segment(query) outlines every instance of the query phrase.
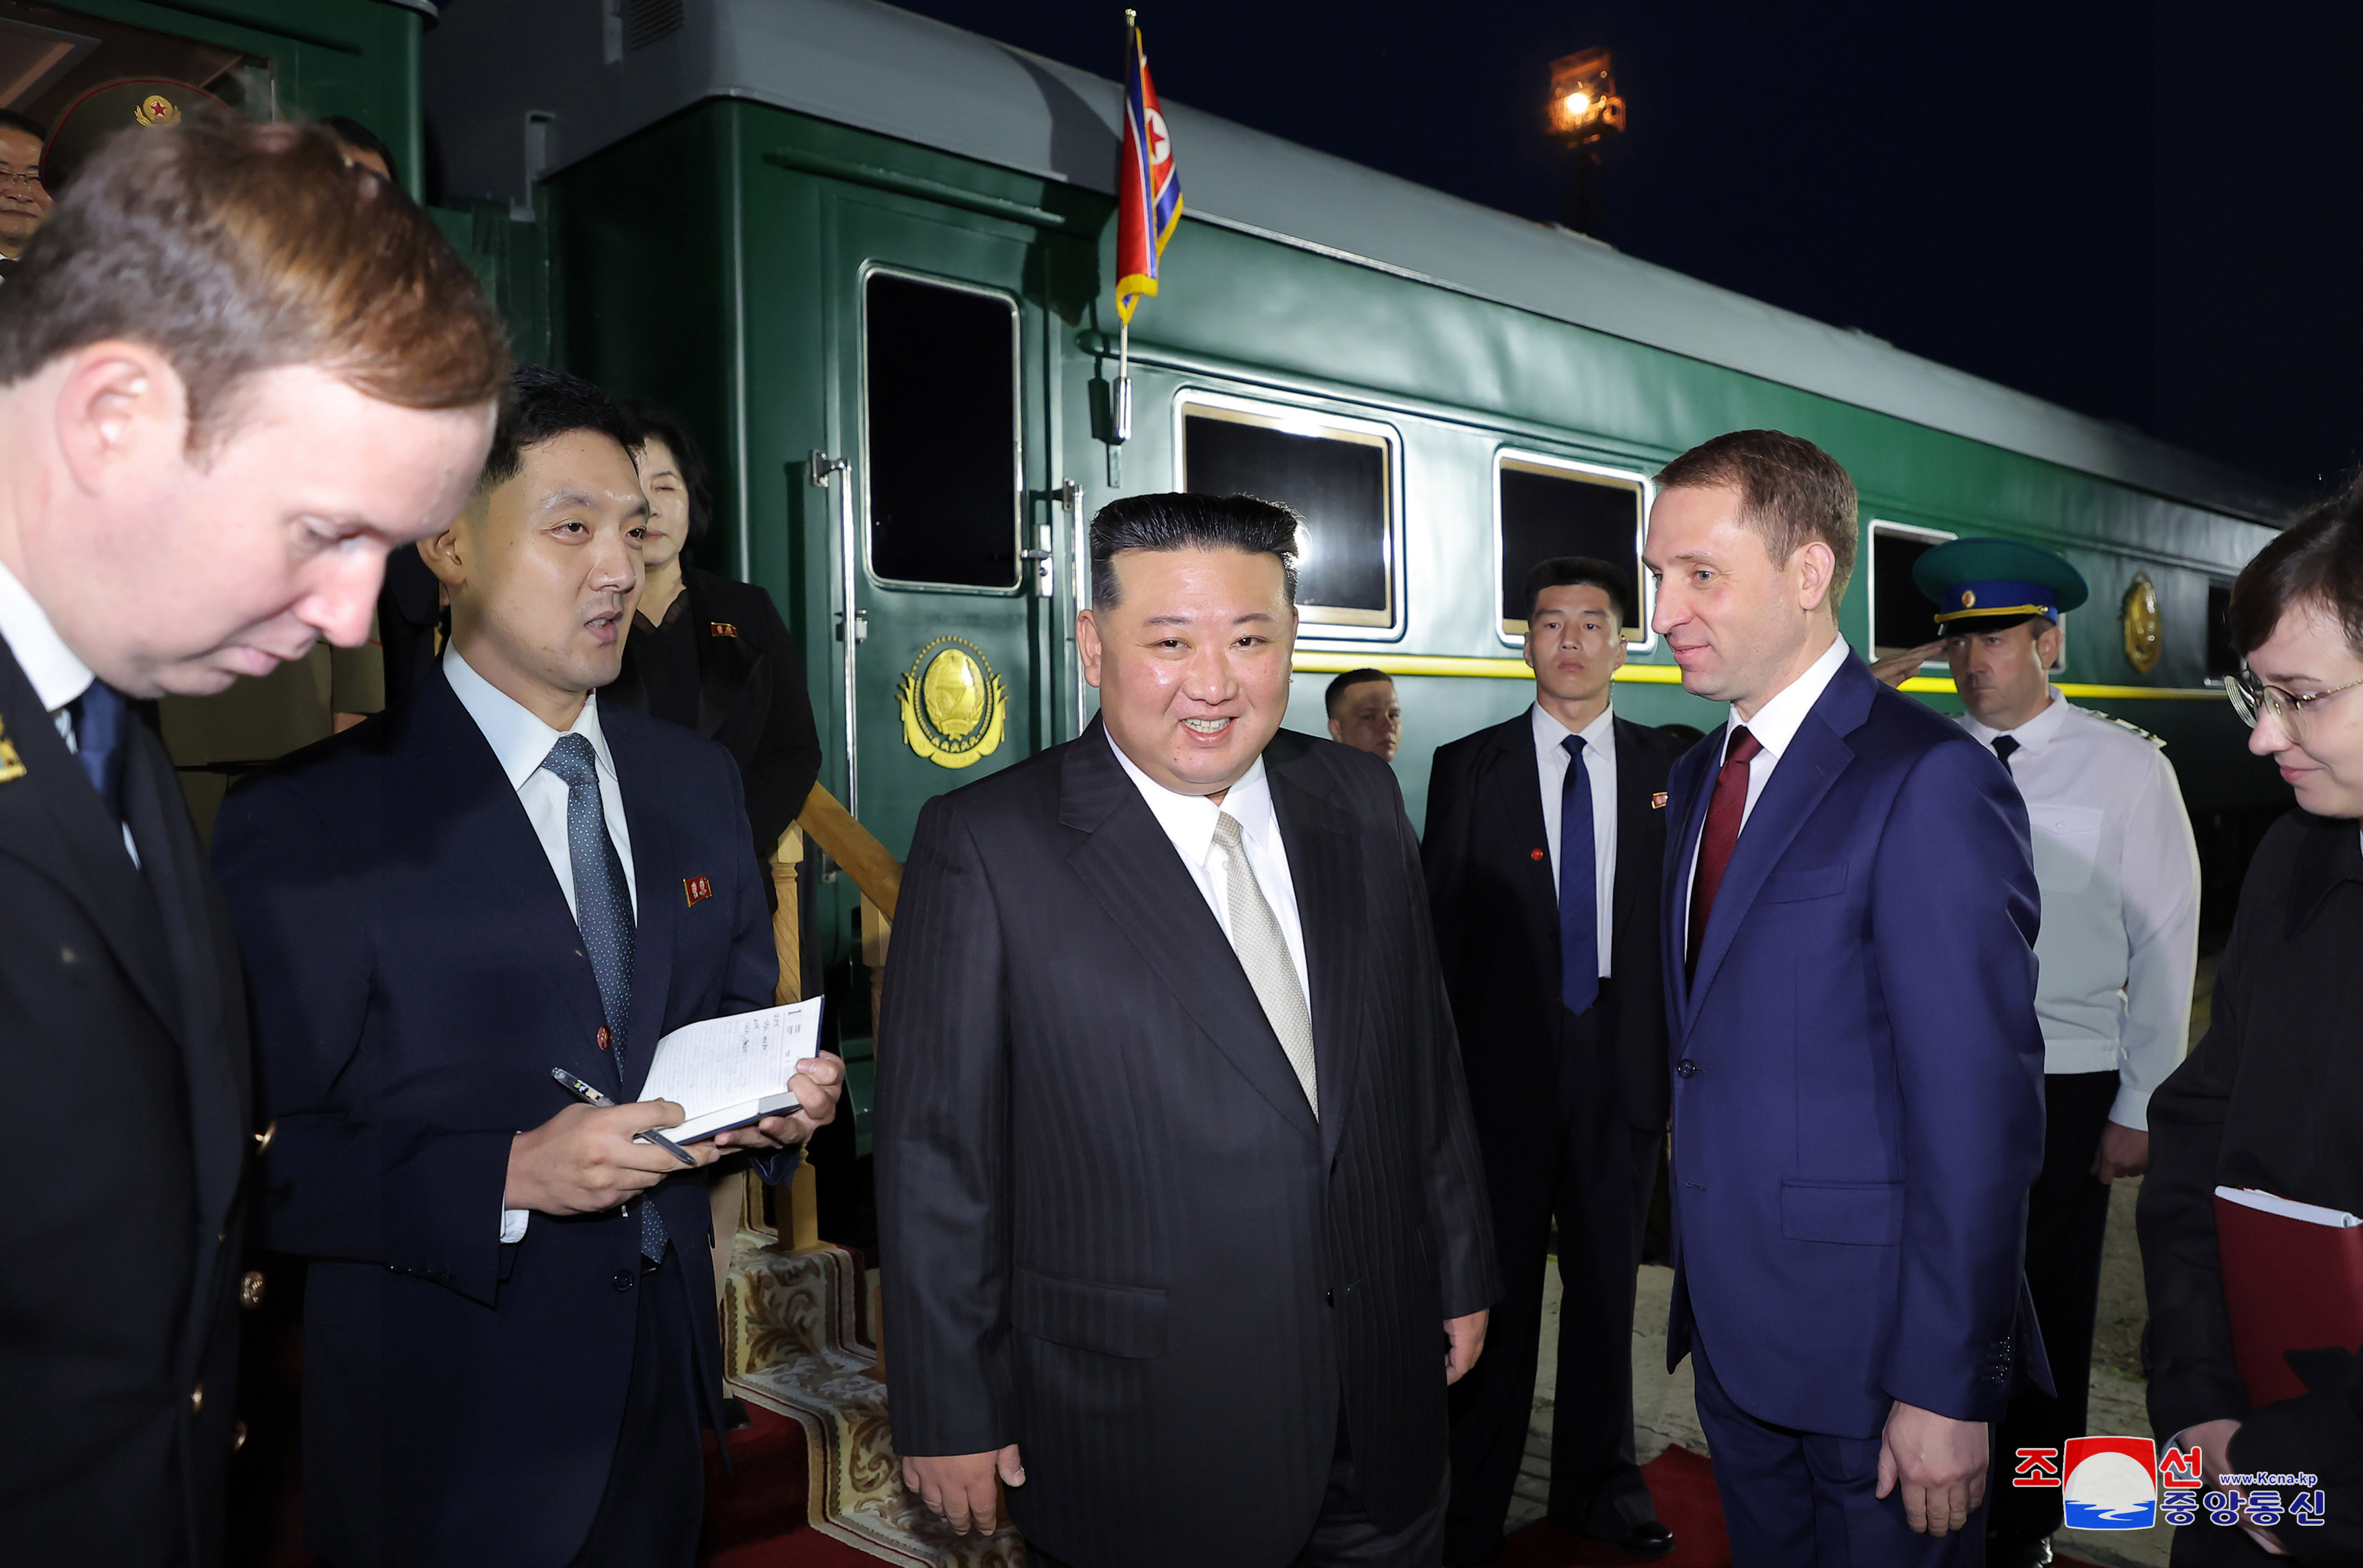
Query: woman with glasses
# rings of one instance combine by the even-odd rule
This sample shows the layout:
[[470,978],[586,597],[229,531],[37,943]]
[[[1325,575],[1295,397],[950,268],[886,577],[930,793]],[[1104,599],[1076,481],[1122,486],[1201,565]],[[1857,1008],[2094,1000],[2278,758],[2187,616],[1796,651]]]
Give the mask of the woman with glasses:
[[[2245,666],[2226,688],[2251,732],[2250,751],[2275,761],[2300,807],[2273,825],[2252,859],[2215,987],[2209,1032],[2150,1100],[2151,1168],[2136,1208],[2150,1309],[2148,1409],[2160,1438],[2202,1449],[2202,1495],[2223,1491],[2216,1513],[2238,1522],[2182,1527],[2175,1536],[2174,1564],[2262,1562],[2280,1555],[2314,1563],[2363,1562],[2363,1363],[2353,1342],[2290,1361],[2306,1392],[2261,1406],[2250,1397],[2235,1361],[2217,1230],[2216,1188],[2255,1189],[2326,1209],[2363,1215],[2363,480],[2276,538],[2242,572],[2232,593],[2229,627]],[[2217,1476],[2259,1473],[2318,1476],[2318,1486],[2224,1489]],[[2276,1294],[2334,1291],[2337,1284],[2314,1276],[2272,1280]]]

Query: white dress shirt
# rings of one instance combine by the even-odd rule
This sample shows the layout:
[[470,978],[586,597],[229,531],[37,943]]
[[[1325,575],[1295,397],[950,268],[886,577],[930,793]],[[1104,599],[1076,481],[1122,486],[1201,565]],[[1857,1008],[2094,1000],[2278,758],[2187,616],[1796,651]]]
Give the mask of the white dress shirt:
[[[0,635],[70,751],[80,752],[70,706],[94,683],[94,672],[63,642],[45,611],[5,565],[0,565]],[[140,859],[128,823],[121,826],[125,846],[136,867]]]
[[1226,876],[1229,859],[1215,847],[1214,836],[1218,815],[1227,812],[1239,823],[1243,848],[1259,888],[1279,923],[1310,1013],[1311,992],[1300,918],[1289,867],[1260,756],[1218,803],[1204,796],[1179,794],[1157,784],[1109,737],[1110,747],[1165,832],[1228,941],[1237,944],[1229,923]]
[[2118,1072],[2121,1084],[2109,1119],[2132,1130],[2146,1130],[2149,1095],[2186,1054],[2195,958],[2201,878],[2192,832],[2170,764],[2156,745],[2098,714],[2075,707],[2054,689],[2047,707],[2012,732],[1995,731],[1963,714],[1960,726],[1988,746],[2005,732],[2020,743],[2007,764],[2028,809],[2041,909],[2036,1010],[2046,1043],[2046,1073]]
[[[579,921],[567,824],[568,785],[540,766],[562,734],[472,670],[454,644],[446,646],[440,665],[454,693],[479,728],[516,793],[571,910]],[[599,723],[596,694],[588,697],[570,733],[584,735],[594,751],[606,827],[616,850],[637,911],[636,876],[619,782]],[[522,1241],[532,1211],[504,1209],[499,1239],[506,1244]]]
[[[1746,728],[1763,748],[1749,763],[1748,786],[1741,820],[1742,833],[1781,758],[1792,744],[1803,723],[1852,650],[1843,638],[1834,638],[1829,647],[1789,685],[1762,704],[1752,720],[1742,721],[1735,710],[1728,713],[1730,726]],[[1703,830],[1690,850],[1690,871],[1683,879],[1683,908],[1688,909],[1689,892],[1704,834]],[[1724,757],[1707,770],[1703,785],[1710,797]],[[1729,730],[1725,731],[1725,757],[1729,754]]]
[[[1603,979],[1610,976],[1616,862],[1618,795],[1613,703],[1580,733],[1585,747],[1585,777],[1591,798],[1593,846],[1598,971]],[[1563,791],[1570,759],[1562,743],[1570,731],[1536,702],[1530,710],[1550,869],[1556,890],[1560,872]]]

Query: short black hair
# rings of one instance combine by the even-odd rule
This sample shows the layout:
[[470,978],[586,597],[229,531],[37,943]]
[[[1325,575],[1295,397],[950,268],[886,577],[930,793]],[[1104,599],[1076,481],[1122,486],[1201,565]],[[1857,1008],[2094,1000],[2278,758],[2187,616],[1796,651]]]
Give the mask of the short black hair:
[[1600,587],[1608,594],[1616,611],[1620,627],[1637,624],[1635,617],[1636,602],[1627,573],[1612,562],[1594,558],[1572,556],[1546,558],[1528,571],[1524,584],[1526,619],[1531,621],[1541,593],[1551,587],[1586,585]]
[[1341,673],[1327,687],[1325,697],[1325,710],[1329,716],[1335,717],[1341,699],[1348,690],[1356,686],[1379,681],[1392,682],[1392,676],[1377,668],[1366,667]]
[[1115,554],[1129,550],[1168,552],[1189,548],[1230,548],[1251,554],[1270,554],[1282,564],[1287,601],[1292,607],[1296,597],[1295,542],[1302,522],[1288,505],[1242,494],[1218,497],[1181,491],[1119,498],[1104,505],[1095,515],[1090,528],[1093,606],[1113,608],[1121,599],[1113,562]]
[[2358,474],[2339,495],[2311,507],[2295,523],[2267,544],[2238,575],[2232,589],[2227,618],[2233,643],[2244,657],[2270,639],[2287,613],[2315,604],[2341,624],[2351,649],[2363,657],[2363,474]]
[[628,456],[639,431],[619,404],[595,384],[571,373],[542,366],[527,364],[516,367],[502,403],[494,440],[475,488],[480,494],[517,476],[527,449],[578,430],[610,436]]
[[25,115],[13,110],[0,108],[0,128],[13,129],[33,137],[46,147],[51,133],[39,122]]
[[623,403],[625,411],[638,427],[638,434],[631,445],[636,451],[650,437],[663,442],[676,460],[688,497],[689,545],[704,540],[711,527],[713,499],[708,470],[701,451],[681,419],[665,409],[636,399]]
[[397,186],[401,184],[399,164],[389,147],[374,133],[360,122],[350,117],[339,115],[325,116],[317,122],[332,133],[340,144],[355,150],[373,153],[384,162],[389,180]]

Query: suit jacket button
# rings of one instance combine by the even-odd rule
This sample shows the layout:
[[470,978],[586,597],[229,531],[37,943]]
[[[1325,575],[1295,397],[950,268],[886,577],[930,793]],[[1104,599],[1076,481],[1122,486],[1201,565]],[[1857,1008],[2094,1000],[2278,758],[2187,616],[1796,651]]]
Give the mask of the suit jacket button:
[[275,1119],[260,1132],[253,1135],[255,1145],[254,1153],[259,1156],[267,1154],[274,1140],[277,1129]]
[[614,1288],[619,1292],[629,1291],[636,1284],[636,1274],[630,1270],[619,1270],[613,1275],[612,1282]]
[[233,1452],[241,1450],[246,1442],[249,1432],[245,1422],[239,1421],[235,1423],[232,1437]]
[[1324,1296],[1325,1305],[1334,1308],[1335,1304],[1335,1295],[1334,1290],[1325,1289]]
[[1696,1076],[1700,1069],[1693,1060],[1684,1058],[1677,1064],[1675,1070],[1680,1077],[1688,1079]]
[[242,1274],[238,1289],[239,1305],[244,1309],[250,1310],[257,1309],[263,1301],[265,1290],[265,1276],[261,1271],[250,1269]]
[[191,1396],[192,1411],[193,1415],[201,1415],[205,1398],[205,1391],[201,1383],[194,1386]]

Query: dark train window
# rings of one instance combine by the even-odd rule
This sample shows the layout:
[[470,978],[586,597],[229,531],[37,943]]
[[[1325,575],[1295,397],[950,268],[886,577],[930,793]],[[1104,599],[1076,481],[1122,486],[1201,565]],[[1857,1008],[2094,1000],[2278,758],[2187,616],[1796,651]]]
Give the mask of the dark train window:
[[1223,495],[1243,493],[1287,503],[1304,518],[1298,566],[1300,613],[1309,623],[1385,627],[1395,624],[1392,447],[1381,430],[1292,411],[1250,410],[1187,400],[1182,406],[1182,487],[1191,492]]
[[1500,583],[1499,624],[1503,635],[1521,638],[1528,627],[1524,586],[1526,575],[1538,562],[1559,556],[1589,556],[1613,563],[1625,572],[1636,598],[1625,614],[1627,635],[1639,641],[1646,626],[1639,548],[1644,503],[1643,483],[1636,478],[1594,473],[1543,459],[1503,455],[1497,463]]
[[1019,524],[1017,324],[1014,304],[1004,296],[875,271],[866,280],[864,304],[867,469],[870,569],[879,579],[1002,590],[1017,587]]
[[2205,673],[2210,679],[2217,679],[2238,673],[2243,662],[2232,637],[2228,619],[2232,584],[2212,580],[2208,584],[2205,655]]
[[1873,521],[1869,533],[1868,580],[1874,659],[1940,639],[1942,632],[1934,619],[1937,608],[1914,584],[1911,570],[1922,554],[1954,536],[1943,532]]

